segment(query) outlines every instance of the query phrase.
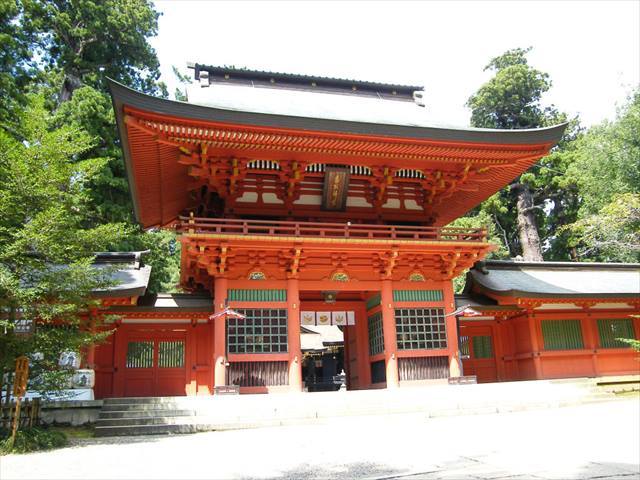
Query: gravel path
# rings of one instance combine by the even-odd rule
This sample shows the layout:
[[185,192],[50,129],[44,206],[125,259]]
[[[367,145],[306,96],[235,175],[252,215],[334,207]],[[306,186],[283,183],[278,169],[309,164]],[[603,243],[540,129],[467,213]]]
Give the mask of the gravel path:
[[310,479],[446,479],[469,478],[570,479],[575,478],[640,479],[640,399],[539,411],[429,419],[414,415],[344,418],[324,424],[206,433],[178,436],[92,439],[78,442],[74,447],[34,454],[0,457],[0,479],[144,479],[207,478],[250,479],[257,478]]

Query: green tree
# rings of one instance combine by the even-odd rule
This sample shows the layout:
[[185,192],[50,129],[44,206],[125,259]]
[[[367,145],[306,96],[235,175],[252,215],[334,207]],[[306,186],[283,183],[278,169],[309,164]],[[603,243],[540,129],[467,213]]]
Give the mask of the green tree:
[[[529,66],[526,56],[531,49],[516,48],[492,59],[484,69],[495,72],[493,77],[468,99],[467,106],[471,108],[471,123],[474,127],[507,129],[530,128],[542,127],[565,122],[567,117],[551,106],[545,108],[541,102],[542,95],[551,87],[549,75]],[[549,215],[556,220],[567,214],[567,206],[573,204],[571,199],[565,199],[572,191],[562,191],[554,178],[564,174],[568,157],[556,155],[541,160],[538,164],[515,180],[505,189],[481,206],[493,219],[506,240],[506,245],[512,257],[521,253],[525,260],[542,261],[542,248],[545,238],[541,238],[539,227]],[[574,120],[564,141],[579,134],[578,122]],[[557,216],[546,214],[555,208],[563,215]]]
[[[85,131],[92,139],[91,146],[73,156],[76,161],[99,158],[103,159],[85,186],[85,206],[87,226],[92,227],[111,222],[132,222],[132,205],[111,102],[104,80],[107,75],[127,85],[147,93],[166,96],[166,87],[159,81],[158,61],[155,52],[148,42],[148,38],[156,34],[158,14],[148,0],[109,0],[98,2],[91,0],[7,0],[12,8],[0,9],[0,14],[8,20],[0,29],[9,29],[7,37],[19,39],[21,43],[9,43],[0,60],[6,59],[21,67],[25,81],[0,102],[5,107],[17,102],[27,90],[35,91],[45,96],[47,108],[54,112],[52,127],[72,125]],[[168,249],[154,246],[146,260],[153,265],[151,283],[152,291],[165,285],[172,285],[171,273],[178,261],[175,247],[168,253]],[[149,245],[158,235],[145,238],[146,233],[132,226],[126,245]],[[36,52],[37,62],[25,63]],[[163,236],[159,244],[166,247],[167,242]],[[15,128],[12,135],[17,138]],[[116,249],[120,245],[109,245]]]
[[576,221],[563,229],[563,233],[569,235],[579,257],[584,259],[602,261],[640,261],[640,89],[636,89],[618,113],[616,120],[612,122],[606,121],[592,128],[574,144],[574,160],[566,172],[567,182],[574,182],[579,192],[579,204]]
[[50,68],[63,72],[58,99],[59,104],[69,100],[75,90],[84,85],[89,85],[104,91],[104,76],[108,76],[139,90],[149,93],[158,93],[159,63],[157,57],[146,38],[156,35],[159,14],[147,0],[104,0],[97,2],[93,0],[23,0],[24,16],[23,25],[37,32],[37,44],[42,55],[42,61]]
[[[486,228],[488,240],[493,246],[494,250],[487,255],[487,259],[503,259],[509,257],[509,253],[506,247],[506,241],[504,240],[503,233],[498,231],[497,224],[493,222],[491,217],[486,210],[481,210],[471,216],[460,217],[447,225],[447,227],[468,228]],[[453,279],[453,284],[455,293],[461,293],[464,289],[467,270],[466,270]]]
[[[97,304],[91,298],[91,291],[111,285],[110,272],[92,267],[93,253],[126,236],[126,226],[122,224],[104,224],[93,227],[86,208],[89,197],[86,187],[105,159],[76,160],[77,156],[92,148],[92,138],[75,124],[52,128],[53,120],[45,108],[42,97],[32,97],[20,120],[22,141],[18,141],[0,130],[0,333],[0,373],[11,371],[16,357],[25,354],[31,357],[33,377],[41,382],[31,387],[46,391],[62,387],[67,377],[57,364],[60,353],[69,350],[76,351],[102,337],[82,327],[83,318]],[[29,337],[15,335],[16,321],[22,318],[38,320],[35,332]]]
[[22,5],[15,0],[0,0],[0,57],[0,123],[4,128],[16,132],[15,119],[20,108],[24,107],[26,100],[24,93],[25,86],[32,78],[36,69],[32,60],[32,46],[34,39],[32,32],[21,24],[22,10]]

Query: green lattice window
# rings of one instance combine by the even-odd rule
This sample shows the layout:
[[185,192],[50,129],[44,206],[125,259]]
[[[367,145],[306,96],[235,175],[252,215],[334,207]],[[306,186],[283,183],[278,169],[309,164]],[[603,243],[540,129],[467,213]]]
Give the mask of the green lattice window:
[[393,290],[393,298],[394,302],[438,302],[443,300],[443,290]]
[[473,348],[473,357],[477,359],[493,358],[493,352],[492,345],[491,336],[472,336]]
[[622,348],[629,347],[629,345],[616,339],[622,338],[635,339],[635,334],[632,321],[631,319],[598,319],[597,322],[599,335],[600,345],[603,348]]
[[154,345],[154,341],[133,341],[128,342],[127,349],[126,362],[125,364],[126,368],[149,368],[153,367]]
[[580,349],[584,348],[580,320],[543,320],[541,323],[545,350],[561,350]]
[[184,367],[185,342],[181,340],[171,340],[169,341],[160,341],[158,345],[158,366],[161,368],[180,368]]
[[395,313],[397,344],[397,348],[401,350],[432,349],[447,348],[446,326],[445,324],[444,309],[440,308],[410,308],[406,309],[396,309]]
[[369,344],[369,355],[375,355],[384,352],[384,340],[382,322],[382,316],[381,312],[378,312],[368,318]]
[[286,289],[228,289],[228,300],[233,301],[262,302],[286,302],[287,300]]
[[227,344],[229,353],[280,353],[287,352],[288,346],[287,313],[286,309],[237,309],[237,311],[247,317],[243,319],[233,318],[227,318]]
[[470,358],[469,336],[460,336],[459,339],[459,346],[460,354],[462,359],[466,359]]

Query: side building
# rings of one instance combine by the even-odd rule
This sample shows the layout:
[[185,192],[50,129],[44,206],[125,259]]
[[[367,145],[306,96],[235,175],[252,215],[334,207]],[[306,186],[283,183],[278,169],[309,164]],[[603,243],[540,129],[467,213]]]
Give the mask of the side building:
[[455,298],[459,306],[471,306],[460,318],[460,345],[464,374],[476,375],[479,382],[485,382],[635,374],[640,374],[640,357],[622,339],[640,339],[640,264],[484,261],[478,263],[468,273],[465,293]]

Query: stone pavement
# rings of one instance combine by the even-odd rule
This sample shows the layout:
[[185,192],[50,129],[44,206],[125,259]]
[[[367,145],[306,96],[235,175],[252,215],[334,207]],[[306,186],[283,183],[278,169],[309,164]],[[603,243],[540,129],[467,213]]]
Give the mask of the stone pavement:
[[260,479],[265,478],[300,479],[476,479],[640,479],[640,400],[636,397],[622,401],[501,414],[428,418],[423,414],[363,416],[328,419],[322,424],[214,432],[180,436],[120,438],[102,438],[79,441],[75,447],[35,454],[0,457],[0,476],[1,480],[42,478],[53,479],[152,479],[195,478]]

